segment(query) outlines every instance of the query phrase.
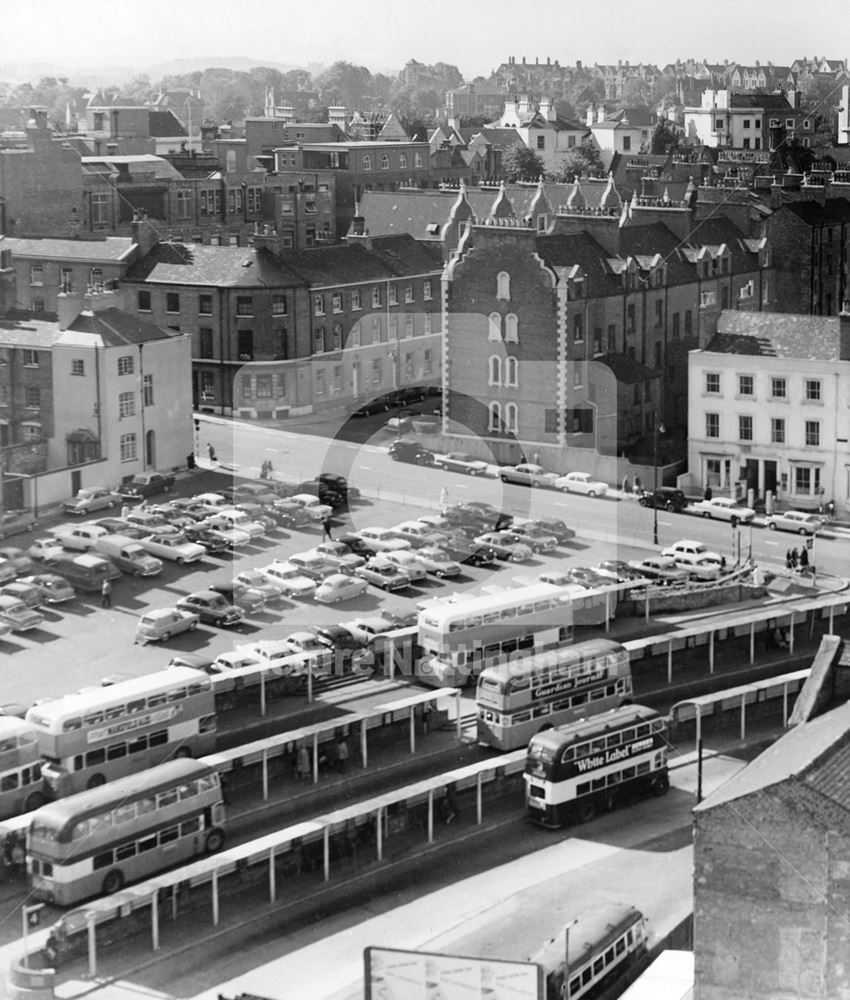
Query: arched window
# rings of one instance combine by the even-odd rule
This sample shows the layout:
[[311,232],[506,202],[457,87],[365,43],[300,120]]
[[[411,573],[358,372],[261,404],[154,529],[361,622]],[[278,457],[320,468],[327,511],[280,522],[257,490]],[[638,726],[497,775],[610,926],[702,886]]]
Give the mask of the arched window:
[[408,164],[407,159],[407,155],[404,153],[399,153],[399,168],[407,168]]
[[507,272],[501,271],[497,276],[497,299],[505,301],[510,301],[510,276]]
[[381,169],[389,169],[389,157],[387,153],[383,153],[381,156]]
[[497,401],[493,401],[488,404],[488,431],[493,432],[499,432],[502,430],[501,409],[501,404]]
[[505,343],[518,343],[518,320],[516,315],[512,313],[507,315],[505,319],[506,328]]
[[363,154],[362,162],[362,166],[364,170],[371,170],[371,154]]
[[506,404],[505,409],[505,431],[515,434],[518,434],[518,407],[516,403],[511,402]]
[[489,324],[488,329],[488,341],[492,341],[501,342],[502,338],[501,331],[501,316],[495,312],[489,315],[488,320]]
[[504,386],[514,387],[518,387],[518,361],[516,357],[508,357],[505,362],[504,369]]
[[501,358],[496,355],[491,355],[488,364],[488,384],[492,386],[498,386],[502,384],[502,365]]

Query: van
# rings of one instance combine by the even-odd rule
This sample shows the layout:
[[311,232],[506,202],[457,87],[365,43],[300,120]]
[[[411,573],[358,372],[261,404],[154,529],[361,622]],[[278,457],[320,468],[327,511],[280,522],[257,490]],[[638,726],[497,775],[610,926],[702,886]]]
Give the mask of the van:
[[119,569],[136,577],[157,575],[163,570],[163,564],[161,560],[151,555],[135,540],[121,534],[109,534],[98,539],[95,544],[94,551],[109,558]]
[[105,578],[112,580],[119,578],[122,574],[120,569],[104,556],[89,553],[76,555],[69,553],[50,560],[48,564],[49,568],[62,576],[77,589],[93,591],[100,591]]

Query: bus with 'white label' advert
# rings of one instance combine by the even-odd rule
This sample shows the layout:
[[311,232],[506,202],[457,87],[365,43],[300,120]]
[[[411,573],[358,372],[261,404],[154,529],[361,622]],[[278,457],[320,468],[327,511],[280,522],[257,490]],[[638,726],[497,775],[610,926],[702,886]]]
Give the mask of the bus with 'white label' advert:
[[526,811],[529,819],[541,825],[556,828],[575,822],[588,822],[600,813],[644,795],[665,795],[669,788],[667,753],[669,745],[666,720],[653,709],[638,705],[628,705],[589,719],[538,733],[529,742],[524,776],[526,785]]

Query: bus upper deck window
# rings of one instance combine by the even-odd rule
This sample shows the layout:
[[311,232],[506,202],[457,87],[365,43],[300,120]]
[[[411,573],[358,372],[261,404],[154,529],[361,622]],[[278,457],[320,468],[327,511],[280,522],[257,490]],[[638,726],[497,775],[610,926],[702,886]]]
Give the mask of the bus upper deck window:
[[145,699],[141,698],[128,702],[126,708],[128,713],[132,713],[144,711],[146,707]]
[[197,682],[193,682],[188,685],[188,695],[190,696],[197,695],[211,688],[211,683],[208,679],[205,683]]
[[503,620],[510,619],[516,617],[516,608],[512,607],[509,607],[501,609],[500,614],[500,618]]
[[160,692],[149,696],[147,699],[147,708],[155,708],[164,705],[166,702],[166,696],[165,692]]
[[115,825],[133,821],[136,817],[136,802],[131,802],[116,806],[113,813]]
[[196,783],[191,782],[179,786],[178,791],[179,798],[182,800],[190,798],[198,794],[198,789],[195,784]]
[[137,810],[139,815],[155,812],[156,808],[156,801],[155,797],[145,797],[147,798],[140,799],[137,804]]
[[96,711],[98,712],[93,712],[83,717],[83,721],[84,725],[89,726],[100,724],[104,721],[104,716],[102,711]]
[[159,809],[176,803],[178,798],[177,789],[169,789],[157,794],[157,805]]
[[169,702],[173,702],[182,699],[186,697],[186,688],[178,688],[170,691],[167,696]]
[[104,712],[104,716],[106,720],[112,720],[120,717],[123,715],[124,705],[107,707]]

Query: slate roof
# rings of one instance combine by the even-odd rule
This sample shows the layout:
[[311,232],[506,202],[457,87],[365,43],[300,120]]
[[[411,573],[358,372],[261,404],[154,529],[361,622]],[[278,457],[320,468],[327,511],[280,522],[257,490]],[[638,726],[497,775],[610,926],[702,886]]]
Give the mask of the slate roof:
[[696,807],[695,812],[703,812],[790,781],[796,781],[808,786],[841,807],[850,810],[850,703],[846,703],[811,721],[794,727]]
[[134,168],[140,172],[148,173],[152,171],[157,179],[163,178],[179,180],[183,178],[178,170],[168,161],[161,157],[154,154],[140,154],[136,155],[123,155],[91,156],[80,157],[84,173],[100,172],[105,168],[115,169],[122,165],[126,165],[132,174]]
[[[180,334],[170,333],[148,321],[115,308],[93,312],[83,312],[69,325],[68,330],[62,332],[71,334],[65,339],[73,340],[73,334],[90,334],[99,337],[105,347],[112,347],[144,343],[169,339]],[[61,334],[58,341],[64,338]]]
[[833,317],[727,310],[722,312],[718,321],[717,332],[705,348],[707,352],[836,362],[840,360],[840,318]]
[[607,262],[610,255],[607,250],[586,232],[539,236],[536,241],[536,251],[550,268],[568,268],[576,265],[580,265],[586,277],[585,295],[588,298],[615,294],[622,289],[622,283],[612,272]]
[[97,263],[122,261],[135,245],[130,237],[107,237],[103,239],[86,239],[82,240],[53,238],[30,238],[6,237],[3,243],[4,248],[10,249],[14,258],[28,257]]
[[339,285],[354,282],[380,281],[398,277],[441,271],[443,266],[442,256],[405,233],[377,238],[373,238],[371,250],[361,243],[324,247],[315,247],[286,254],[286,263],[312,287]]
[[780,110],[793,113],[794,109],[790,104],[785,96],[780,94],[752,94],[734,93],[729,95],[729,107],[734,108],[746,108]]
[[263,249],[255,251],[249,248],[168,242],[160,242],[130,269],[125,277],[125,281],[220,287],[259,287],[267,285],[281,287],[304,284],[301,277],[275,259],[274,255]]
[[782,207],[799,217],[802,221],[811,226],[821,224],[850,222],[850,201],[844,198],[828,198],[823,206],[813,201],[790,202]]
[[187,132],[171,110],[166,111],[152,110],[149,113],[149,133],[151,137],[172,137],[185,136]]
[[60,334],[55,314],[26,312],[15,310],[0,315],[0,346],[9,347],[50,349]]

